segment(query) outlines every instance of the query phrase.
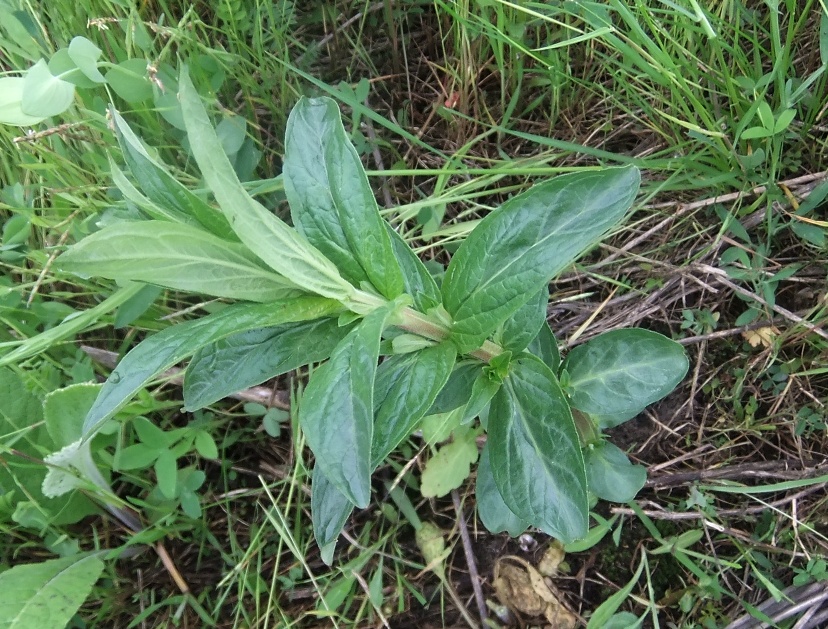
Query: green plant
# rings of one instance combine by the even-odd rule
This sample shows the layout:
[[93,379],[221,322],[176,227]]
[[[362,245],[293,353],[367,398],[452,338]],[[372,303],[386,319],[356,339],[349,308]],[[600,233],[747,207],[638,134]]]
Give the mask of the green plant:
[[440,287],[411,249],[381,217],[358,156],[349,141],[333,100],[303,98],[291,113],[287,129],[284,182],[295,228],[288,226],[251,197],[241,185],[185,69],[179,78],[180,101],[191,150],[221,213],[177,182],[140,142],[116,112],[112,116],[127,166],[143,192],[115,171],[119,187],[129,190],[146,219],[109,224],[72,247],[55,262],[64,271],[125,281],[135,281],[242,301],[205,317],[165,329],[142,342],[125,357],[108,379],[72,444],[49,458],[54,467],[44,483],[46,494],[60,495],[86,476],[102,484],[90,457],[89,441],[152,377],[193,354],[183,393],[187,410],[196,410],[238,389],[312,362],[328,360],[314,371],[299,405],[299,420],[316,460],[311,491],[315,534],[327,560],[351,509],[369,505],[372,471],[420,425],[435,443],[454,435],[436,454],[457,467],[451,483],[435,487],[423,482],[430,493],[440,496],[459,484],[478,455],[473,437],[485,429],[489,437],[477,475],[482,520],[492,530],[521,531],[531,525],[567,542],[587,535],[588,491],[608,500],[630,500],[644,483],[645,472],[602,436],[601,429],[621,424],[674,389],[689,366],[681,346],[654,332],[641,329],[607,332],[572,350],[563,362],[546,319],[547,283],[623,218],[638,193],[639,172],[632,167],[571,173],[537,185],[512,199],[483,219],[455,252]]

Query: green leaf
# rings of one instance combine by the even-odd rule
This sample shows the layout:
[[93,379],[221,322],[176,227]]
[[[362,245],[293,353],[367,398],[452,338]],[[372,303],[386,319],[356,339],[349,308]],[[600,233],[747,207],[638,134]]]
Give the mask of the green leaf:
[[385,307],[371,312],[336,346],[329,361],[317,369],[310,378],[299,408],[300,423],[316,459],[316,465],[334,486],[359,508],[366,508],[370,499],[371,451],[373,424],[373,389],[379,351],[380,337],[393,308]]
[[152,86],[147,76],[147,59],[134,58],[125,60],[110,68],[104,76],[108,84],[117,95],[129,104],[143,103],[153,96]]
[[462,354],[476,349],[511,315],[532,298],[551,280],[620,220],[635,199],[640,180],[639,170],[630,167],[568,174],[537,185],[513,198],[484,218],[463,243],[451,260],[442,287],[444,305],[454,319],[451,336]]
[[104,83],[107,81],[97,68],[97,62],[103,52],[89,40],[81,36],[76,36],[71,41],[68,48],[68,54],[72,60],[86,77],[96,83]]
[[165,449],[161,451],[156,460],[154,466],[158,487],[163,496],[168,499],[174,499],[176,495],[177,478],[178,474],[176,458],[170,450]]
[[645,484],[647,476],[646,469],[642,466],[632,464],[623,451],[609,441],[587,447],[584,454],[589,490],[599,498],[613,502],[624,503],[631,501]]
[[0,626],[9,629],[40,629],[65,627],[85,600],[103,571],[104,565],[95,553],[49,560],[33,564],[19,564],[0,574],[0,591],[4,592],[0,600]]
[[115,329],[122,329],[130,325],[147,311],[163,292],[162,287],[147,285],[142,288],[140,292],[128,300],[120,307],[116,311],[113,324]]
[[437,395],[447,382],[456,358],[456,349],[449,342],[440,344],[409,354],[394,356],[384,361],[377,370],[374,389],[375,414],[372,447],[372,469],[379,465],[415,428],[420,420],[431,406]]
[[78,87],[87,89],[97,87],[98,83],[92,80],[84,74],[72,58],[69,52],[68,48],[61,48],[48,60],[48,68],[53,75]]
[[234,335],[200,349],[194,356],[187,369],[184,385],[185,410],[192,412],[237,392],[307,364],[324,360],[329,357],[332,351],[353,326],[340,327],[336,319],[328,318],[249,331]]
[[354,507],[352,502],[327,479],[317,465],[313,471],[311,489],[311,510],[314,535],[319,547],[322,548],[330,544],[335,543]]
[[488,443],[482,450],[477,472],[475,495],[479,517],[486,529],[492,533],[506,532],[512,537],[516,537],[524,533],[530,525],[522,520],[511,511],[504,501],[496,485],[493,477],[489,455],[489,448]]
[[751,127],[745,130],[741,135],[741,139],[745,140],[754,139],[758,139],[770,137],[773,135],[773,130],[762,127],[755,126],[757,127]]
[[44,120],[47,116],[34,116],[23,112],[22,104],[25,80],[21,77],[2,77],[0,80],[0,124],[20,126],[32,126]]
[[584,536],[588,528],[588,508],[587,485],[582,454],[572,415],[562,390],[551,370],[537,358],[525,354],[513,363],[511,372],[490,405],[488,424],[488,438],[490,461],[497,488],[510,510],[523,520],[566,543]]
[[75,88],[72,84],[62,80],[52,75],[45,60],[41,59],[29,69],[24,77],[22,96],[22,110],[25,115],[44,118],[59,115],[69,108],[74,98]]
[[181,74],[179,95],[192,151],[206,182],[233,229],[243,243],[269,266],[301,287],[316,294],[341,300],[348,298],[355,290],[342,278],[333,263],[298,233],[276,217],[248,194],[238,179],[209,120],[200,99],[184,67]]
[[218,459],[218,448],[212,436],[207,432],[202,430],[195,435],[194,445],[200,456],[210,459]]
[[185,291],[262,303],[281,300],[300,295],[301,291],[284,278],[263,267],[243,246],[225,241],[201,229],[184,224],[161,221],[121,222],[107,227],[83,239],[58,258],[56,264],[60,269],[81,275],[103,277],[120,281],[139,281]]
[[485,409],[499,389],[502,383],[502,379],[493,377],[494,375],[484,370],[484,372],[478,375],[472,386],[471,394],[463,412],[461,423],[465,424],[472,421],[475,418]]
[[324,98],[302,98],[292,110],[287,123],[283,172],[286,193],[295,225],[309,241],[331,260],[349,281],[356,285],[367,280],[386,298],[393,299],[403,292],[404,285],[401,269],[396,260],[385,222],[379,213],[375,198],[357,153],[346,134],[337,105],[332,99]]
[[405,293],[412,296],[415,308],[425,313],[441,303],[441,295],[440,290],[432,275],[410,246],[403,239],[390,225],[386,223],[386,228],[389,233],[394,254],[402,270]]
[[782,111],[776,120],[773,127],[773,133],[778,134],[784,132],[792,122],[796,115],[796,110],[792,108]]
[[539,334],[546,321],[549,295],[548,288],[544,287],[535,297],[522,306],[503,322],[499,337],[500,345],[505,349],[516,353],[526,349]]
[[478,451],[476,443],[476,438],[478,431],[465,429],[455,432],[453,441],[441,447],[435,456],[431,457],[427,462],[421,478],[421,492],[424,497],[442,497],[461,486],[469,475],[471,467],[478,459]]
[[235,237],[228,221],[222,214],[179,182],[169,171],[168,167],[161,161],[152,157],[136,135],[117,111],[111,108],[110,112],[127,167],[148,198],[160,208],[170,213],[170,220],[180,220],[177,216],[186,217],[183,222],[196,222],[214,234],[225,239]]
[[484,365],[477,361],[465,361],[457,364],[450,375],[448,380],[428,411],[429,415],[445,413],[465,406],[470,399],[473,385],[483,370]]
[[652,403],[662,398],[674,389],[687,373],[689,363],[685,352],[681,345],[657,333],[641,329],[629,329],[606,332],[570,351],[564,363],[564,368],[569,375],[568,392],[572,406],[586,413],[602,416],[615,415],[628,417],[639,412]]
[[774,119],[773,112],[769,104],[763,100],[759,104],[756,112],[763,127],[772,133],[774,126]]
[[642,553],[642,558],[638,568],[630,581],[622,588],[611,596],[598,607],[593,613],[587,625],[587,629],[603,629],[610,623],[613,616],[618,609],[628,598],[639,578],[645,565],[646,555]]
[[561,359],[560,353],[556,339],[548,323],[544,323],[537,335],[527,348],[528,351],[542,360],[556,375],[560,369]]
[[82,437],[82,428],[85,417],[100,392],[102,385],[89,383],[80,383],[50,392],[44,400],[43,411],[46,427],[55,447],[59,449],[69,445]]
[[87,415],[83,427],[84,440],[90,438],[106,420],[110,418],[127,403],[130,398],[154,377],[191,355],[201,347],[236,333],[251,329],[330,316],[340,308],[338,303],[322,298],[301,296],[284,302],[264,304],[239,304],[227,307],[219,312],[199,319],[170,327],[146,339],[126,355],[109,377],[95,403]]

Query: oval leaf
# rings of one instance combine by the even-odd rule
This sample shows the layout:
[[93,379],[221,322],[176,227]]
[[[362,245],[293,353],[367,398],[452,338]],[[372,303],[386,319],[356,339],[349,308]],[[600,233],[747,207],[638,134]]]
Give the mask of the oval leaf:
[[0,80],[0,124],[14,125],[19,126],[29,126],[34,125],[42,121],[47,116],[35,116],[24,113],[22,107],[24,83],[24,78],[20,77],[2,77]]
[[599,498],[613,502],[624,503],[631,501],[645,484],[647,477],[646,469],[642,466],[632,464],[623,451],[610,442],[605,442],[586,448],[584,454],[589,490]]
[[408,437],[431,406],[440,390],[444,387],[452,370],[456,357],[456,350],[451,343],[442,343],[414,353],[391,357],[383,362],[377,370],[374,390],[375,414],[372,450],[372,467],[379,465],[404,439]]
[[184,224],[162,221],[140,221],[114,224],[94,233],[72,247],[57,259],[57,268],[81,275],[103,277],[120,281],[139,281],[170,288],[209,295],[264,303],[281,300],[300,295],[302,291],[280,276],[262,267],[257,259],[243,246],[225,241],[201,229]]
[[316,464],[332,484],[360,509],[367,507],[370,497],[371,451],[373,424],[373,388],[379,353],[380,337],[392,309],[387,307],[371,312],[336,346],[329,361],[314,371],[303,396],[299,413],[301,425],[310,447],[316,458]]
[[636,168],[629,167],[564,175],[537,185],[510,200],[482,220],[460,247],[448,266],[442,289],[444,305],[454,319],[452,337],[462,354],[475,349],[508,318],[620,220],[633,202],[639,187],[640,175]]
[[97,67],[97,62],[103,52],[89,40],[81,36],[76,36],[71,41],[68,48],[68,54],[72,60],[86,77],[96,83],[105,83],[106,80]]
[[584,536],[588,529],[588,508],[587,485],[582,454],[572,415],[562,390],[551,370],[538,359],[524,354],[512,364],[510,373],[490,405],[488,424],[488,441],[491,466],[496,485],[509,509],[521,519],[566,543]]
[[286,193],[295,225],[311,243],[336,264],[346,279],[357,285],[367,280],[388,299],[396,298],[403,290],[403,280],[384,221],[379,213],[376,201],[357,153],[346,134],[337,104],[329,98],[301,98],[290,114],[287,125],[283,171]]
[[124,61],[110,68],[105,75],[106,82],[118,96],[128,103],[133,104],[149,100],[153,96],[152,86],[147,76],[147,59],[133,58]]
[[518,517],[508,508],[496,486],[492,472],[487,444],[483,449],[477,471],[475,495],[477,503],[478,515],[484,526],[492,533],[506,532],[512,537],[516,537],[525,532],[529,525]]
[[29,69],[24,78],[22,97],[22,112],[29,116],[44,118],[59,115],[69,108],[74,98],[75,86],[52,75],[45,60],[41,59]]
[[689,367],[687,356],[681,345],[655,332],[639,329],[627,329],[604,333],[571,350],[564,363],[564,367],[569,375],[568,392],[572,406],[588,414],[599,416],[623,416],[628,418],[671,392],[684,377]]

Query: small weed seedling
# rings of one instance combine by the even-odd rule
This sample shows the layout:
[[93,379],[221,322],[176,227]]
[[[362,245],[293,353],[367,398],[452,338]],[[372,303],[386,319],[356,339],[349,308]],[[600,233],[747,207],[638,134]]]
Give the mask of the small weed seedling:
[[[629,501],[644,484],[645,471],[601,435],[601,430],[622,423],[671,391],[685,375],[689,363],[680,345],[654,332],[641,329],[609,331],[570,351],[563,363],[546,318],[549,282],[622,219],[637,195],[640,176],[636,168],[605,169],[569,174],[536,185],[487,215],[457,249],[439,285],[416,255],[381,216],[360,160],[344,129],[337,106],[330,99],[301,99],[288,119],[283,182],[293,218],[292,228],[255,200],[242,187],[185,69],[179,78],[179,99],[191,151],[221,212],[187,189],[151,154],[115,111],[111,114],[127,168],[140,190],[116,167],[115,183],[145,219],[111,223],[79,242],[55,261],[60,270],[81,275],[139,282],[238,301],[210,315],[169,328],[146,339],[126,355],[104,385],[72,444],[48,458],[53,467],[43,485],[49,496],[68,492],[82,476],[103,483],[92,462],[89,441],[149,380],[191,355],[183,393],[187,410],[198,410],[233,392],[309,363],[325,362],[313,372],[298,408],[300,424],[316,459],[311,488],[314,532],[328,562],[339,534],[354,507],[365,508],[370,502],[372,471],[418,428],[430,444],[444,443],[428,463],[421,482],[424,495],[442,496],[461,484],[478,458],[475,437],[488,433],[477,471],[477,501],[482,522],[491,530],[517,535],[531,525],[567,543],[587,535],[589,492],[609,501]],[[177,496],[173,458],[166,494]],[[152,451],[144,463],[158,466],[165,462]]]

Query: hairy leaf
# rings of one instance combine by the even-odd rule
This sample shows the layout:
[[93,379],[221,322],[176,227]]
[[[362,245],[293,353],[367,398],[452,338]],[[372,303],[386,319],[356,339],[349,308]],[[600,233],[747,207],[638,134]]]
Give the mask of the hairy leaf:
[[354,289],[340,275],[333,263],[296,231],[287,225],[250,196],[240,182],[224,151],[197,93],[185,69],[182,69],[179,83],[180,91],[179,95],[191,149],[207,184],[239,239],[257,256],[269,266],[302,288],[323,296],[341,300],[351,295]]
[[214,208],[187,188],[172,175],[164,163],[150,155],[140,140],[117,111],[112,108],[110,112],[125,162],[130,172],[150,200],[159,207],[165,208],[196,221],[213,234],[226,239],[236,239],[228,221],[222,213]]
[[507,378],[490,405],[488,424],[488,441],[491,466],[496,485],[509,509],[520,518],[566,543],[586,535],[588,522],[587,485],[582,454],[572,415],[562,390],[551,370],[537,358],[525,355],[515,361]]
[[286,301],[266,304],[239,304],[227,307],[219,312],[202,318],[173,326],[146,339],[128,353],[111,374],[104,385],[95,403],[87,415],[83,427],[84,439],[89,439],[106,420],[110,418],[127,403],[129,399],[151,379],[189,356],[202,347],[231,335],[251,329],[330,316],[342,308],[337,302],[319,297],[301,296]]
[[378,309],[367,315],[335,348],[330,359],[313,373],[302,399],[299,412],[301,425],[316,459],[316,465],[334,486],[358,507],[366,508],[370,498],[371,453],[373,423],[373,390],[381,333],[391,312],[391,307]]
[[195,354],[187,369],[184,386],[185,409],[190,413],[236,392],[261,383],[274,377],[310,363],[325,360],[352,326],[340,327],[335,317],[242,332],[204,347]]
[[267,303],[301,295],[302,291],[284,278],[261,266],[260,261],[241,245],[225,241],[201,229],[186,224],[161,221],[140,221],[114,224],[94,233],[72,247],[58,258],[56,264],[63,270],[82,275],[103,277],[120,281],[140,281],[170,288],[220,297]]
[[627,329],[604,333],[571,350],[563,365],[569,375],[568,391],[572,406],[586,413],[601,416],[615,416],[628,418],[669,393],[686,375],[689,365],[686,354],[681,345],[657,333],[641,329]]
[[442,343],[413,353],[391,357],[383,362],[377,370],[374,391],[375,416],[372,449],[372,469],[380,464],[415,428],[447,381],[456,358],[456,350],[451,343]]
[[19,564],[0,574],[0,590],[3,594],[0,598],[0,626],[9,629],[41,629],[62,627],[66,626],[83,603],[103,571],[105,565],[96,554],[85,554],[44,561],[39,563]]
[[621,168],[564,175],[538,185],[508,201],[481,221],[457,251],[448,267],[442,288],[444,305],[454,319],[452,337],[462,354],[477,348],[513,313],[533,297],[554,277],[619,221],[632,203],[638,190],[640,175],[636,168]]
[[311,243],[336,264],[343,276],[357,286],[366,279],[389,300],[402,294],[404,285],[400,267],[396,260],[385,222],[380,216],[374,195],[357,153],[346,134],[337,105],[332,99],[324,98],[302,98],[291,111],[287,125],[283,171],[286,193],[295,225]]
[[502,498],[493,477],[489,455],[489,448],[488,443],[482,450],[477,470],[475,495],[479,517],[486,529],[493,533],[507,532],[511,537],[516,537],[522,534],[530,525],[522,520],[511,511]]
[[599,498],[613,502],[624,503],[631,501],[645,484],[647,476],[646,469],[642,466],[632,464],[623,451],[609,441],[587,447],[584,453],[589,490]]

